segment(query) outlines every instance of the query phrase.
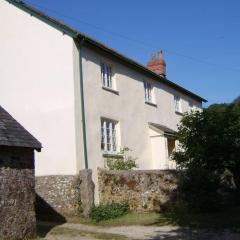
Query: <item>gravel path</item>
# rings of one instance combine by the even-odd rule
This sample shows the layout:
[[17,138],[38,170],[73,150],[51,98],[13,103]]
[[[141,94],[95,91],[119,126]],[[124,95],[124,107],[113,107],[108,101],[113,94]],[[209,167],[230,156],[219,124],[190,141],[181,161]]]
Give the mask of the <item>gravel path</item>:
[[[126,236],[130,240],[240,240],[240,233],[235,233],[228,231],[216,231],[200,230],[196,230],[185,228],[170,226],[156,227],[158,226],[132,226],[110,227],[104,227],[92,226],[80,224],[74,224],[66,223],[60,226],[62,227],[74,230],[78,230],[86,232],[92,232],[103,233],[116,234]],[[69,238],[68,236],[62,235],[56,236],[52,236],[49,234],[45,237],[49,240],[63,240],[67,239],[82,240],[90,240],[95,239],[92,237],[73,237]]]

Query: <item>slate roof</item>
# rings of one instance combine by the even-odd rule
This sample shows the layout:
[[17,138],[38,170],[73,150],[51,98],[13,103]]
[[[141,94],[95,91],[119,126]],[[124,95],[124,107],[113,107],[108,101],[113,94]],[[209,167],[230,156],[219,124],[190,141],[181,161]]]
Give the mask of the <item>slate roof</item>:
[[163,131],[165,135],[175,136],[177,132],[172,129],[169,128],[163,125],[158,124],[149,122],[149,125],[154,127],[162,131],[162,133]]
[[150,70],[145,66],[135,61],[113,49],[100,42],[93,38],[71,27],[52,17],[39,10],[23,1],[19,0],[5,0],[15,6],[46,23],[55,28],[70,36],[74,39],[80,42],[86,46],[93,48],[97,50],[100,50],[112,57],[114,57],[118,59],[124,63],[149,76],[160,82],[161,82],[187,95],[192,97],[197,100],[203,102],[207,102],[207,100],[196,94],[169,80],[157,74]]
[[0,106],[0,146],[6,146],[23,147],[35,149],[39,151],[41,150],[42,146],[40,142],[35,138],[21,125],[5,110]]

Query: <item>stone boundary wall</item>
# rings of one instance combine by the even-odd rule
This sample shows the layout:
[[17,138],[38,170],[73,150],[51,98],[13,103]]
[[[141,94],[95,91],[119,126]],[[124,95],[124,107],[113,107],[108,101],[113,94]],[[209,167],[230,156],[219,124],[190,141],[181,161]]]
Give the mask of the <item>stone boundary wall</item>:
[[179,173],[175,170],[141,170],[119,171],[111,171],[104,169],[98,169],[98,173],[99,193],[100,203],[115,202],[128,202],[132,211],[144,212],[149,211],[160,211],[164,209],[169,208],[178,201],[178,192],[177,188],[178,182],[178,177]]
[[55,215],[54,213],[61,214],[59,215],[65,217],[83,214],[84,216],[88,216],[94,204],[94,184],[92,180],[92,170],[86,169],[82,169],[78,175],[59,175],[43,176],[35,177],[36,182],[35,187],[36,192],[37,196],[37,210],[40,215],[45,215],[53,213]]
[[77,212],[80,199],[80,192],[79,175],[51,175],[49,176],[39,176],[35,177],[35,188],[37,196],[37,200],[40,196],[41,201],[37,201],[38,207],[36,208],[40,208],[41,213],[48,210],[48,207],[52,208],[55,211],[63,216],[68,215],[75,215]]

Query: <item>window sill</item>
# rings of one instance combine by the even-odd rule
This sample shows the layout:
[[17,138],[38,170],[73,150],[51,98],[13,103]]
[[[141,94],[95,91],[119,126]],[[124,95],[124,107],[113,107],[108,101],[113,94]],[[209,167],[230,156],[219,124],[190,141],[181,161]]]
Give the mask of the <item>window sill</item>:
[[152,106],[157,107],[157,104],[153,103],[154,102],[145,101],[145,103]]
[[103,86],[102,85],[102,89],[103,89],[107,91],[111,92],[117,95],[119,95],[119,91],[115,90],[114,89]]
[[182,116],[184,114],[182,112],[176,111],[175,112],[175,113]]
[[107,152],[103,152],[102,155],[103,157],[108,158],[106,157],[115,158],[123,158],[123,154],[117,153]]

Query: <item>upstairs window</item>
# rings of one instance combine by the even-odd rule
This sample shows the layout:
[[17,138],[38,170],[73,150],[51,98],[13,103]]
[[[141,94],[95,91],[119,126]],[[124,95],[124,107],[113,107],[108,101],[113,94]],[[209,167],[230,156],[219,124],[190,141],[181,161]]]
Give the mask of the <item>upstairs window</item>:
[[145,101],[148,102],[152,103],[153,101],[153,95],[152,90],[153,92],[152,85],[150,83],[145,81],[144,84],[145,97]]
[[117,151],[117,143],[116,132],[116,128],[117,122],[112,120],[106,119],[101,119],[101,147],[102,151],[109,153],[116,153]]
[[113,88],[112,77],[112,71],[111,66],[105,63],[101,63],[101,74],[102,82],[103,86],[107,88],[111,88],[111,89]]
[[195,111],[194,110],[195,108],[192,102],[189,102],[189,112]]
[[191,101],[189,104],[189,112],[194,112],[199,111],[199,110],[196,105],[194,105]]
[[174,102],[175,108],[175,112],[181,113],[182,111],[181,104],[181,100],[179,96],[174,96]]

